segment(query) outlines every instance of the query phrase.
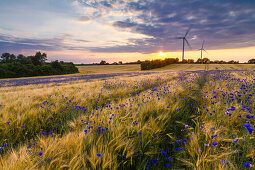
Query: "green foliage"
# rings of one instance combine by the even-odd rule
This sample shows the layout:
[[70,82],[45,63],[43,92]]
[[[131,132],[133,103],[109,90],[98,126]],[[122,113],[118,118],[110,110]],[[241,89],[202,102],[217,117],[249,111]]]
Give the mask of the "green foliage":
[[46,63],[47,57],[48,56],[44,53],[38,52],[33,56],[27,56],[27,57],[21,54],[20,53],[17,57],[13,54],[5,53],[2,54],[0,61],[0,78],[10,78],[23,77],[36,76],[57,75],[65,74],[76,73],[78,72],[78,68],[76,68],[74,64],[70,62],[70,63],[61,62],[57,61],[57,60],[50,63]]
[[143,61],[145,62],[141,62],[141,70],[151,70],[151,69],[163,67],[170,64],[178,63],[178,60],[180,59],[176,58],[177,59],[171,58],[166,58],[165,60],[161,60],[159,59],[150,61],[148,60]]
[[250,64],[255,64],[255,59],[251,59],[247,62]]

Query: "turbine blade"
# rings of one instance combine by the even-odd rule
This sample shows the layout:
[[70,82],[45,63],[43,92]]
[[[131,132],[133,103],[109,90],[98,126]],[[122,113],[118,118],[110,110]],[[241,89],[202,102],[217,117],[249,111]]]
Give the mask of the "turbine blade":
[[184,37],[186,37],[191,29],[192,28],[192,24],[187,31]]
[[203,49],[203,52],[204,50],[207,54],[208,52],[207,51]]
[[202,45],[202,49],[203,49],[204,43],[206,41],[203,41]]
[[185,37],[175,37],[172,39],[183,39]]
[[190,48],[191,49],[192,49],[191,45],[189,43],[186,38],[184,39],[187,44]]

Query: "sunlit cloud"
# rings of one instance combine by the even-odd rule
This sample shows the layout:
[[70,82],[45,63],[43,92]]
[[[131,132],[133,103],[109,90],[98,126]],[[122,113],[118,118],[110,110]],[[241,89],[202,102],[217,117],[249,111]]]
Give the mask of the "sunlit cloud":
[[[216,51],[225,50],[244,49],[255,46],[255,21],[255,2],[251,1],[229,1],[213,0],[205,1],[195,0],[185,1],[173,0],[169,1],[163,0],[87,0],[65,0],[25,1],[14,0],[12,1],[0,1],[0,41],[1,45],[0,50],[0,54],[7,51],[12,53],[43,51],[50,53],[55,52],[62,53],[62,56],[69,55],[73,52],[75,57],[82,61],[81,55],[85,61],[95,61],[95,57],[110,56],[115,56],[117,54],[123,54],[132,56],[124,60],[134,59],[133,56],[137,56],[137,59],[146,56],[151,59],[160,50],[164,51],[164,57],[169,53],[179,57],[182,49],[182,42],[173,38],[177,36],[183,36],[188,28],[193,25],[192,29],[187,37],[194,49],[199,49],[204,39],[205,41],[205,48],[213,53],[208,53],[208,57],[216,58]],[[187,57],[191,57],[196,58],[196,51],[191,51],[187,48]],[[240,60],[244,60],[244,57],[238,57],[229,53],[224,53],[225,55],[232,56]],[[242,54],[253,57],[253,54],[243,52]],[[88,53],[94,55],[83,55]]]

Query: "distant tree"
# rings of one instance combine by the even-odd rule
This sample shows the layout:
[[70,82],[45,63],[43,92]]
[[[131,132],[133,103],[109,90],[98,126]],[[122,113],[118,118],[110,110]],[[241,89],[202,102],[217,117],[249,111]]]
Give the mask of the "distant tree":
[[247,62],[250,64],[255,64],[255,59],[251,59]]
[[122,61],[119,61],[118,64],[122,65],[123,64]]
[[194,63],[194,60],[192,59],[188,59],[187,62],[190,63]]
[[118,63],[116,62],[111,63],[114,65],[118,65]]
[[36,65],[40,65],[44,64],[47,59],[47,56],[44,52],[43,54],[39,51],[40,52],[36,52],[35,56],[31,56],[30,58],[31,58],[33,64]]
[[106,61],[102,60],[101,61],[99,64],[102,65],[106,65]]
[[184,63],[188,63],[188,61],[189,60],[185,59],[181,62]]
[[196,62],[197,63],[202,63],[202,59],[200,58],[198,58]]
[[213,60],[215,61],[211,61],[211,63],[217,64],[221,61],[217,60]]
[[203,61],[201,62],[206,64],[207,62],[207,64],[211,62],[210,61],[208,58],[204,58],[201,60]]
[[57,61],[59,60],[54,60],[56,61],[51,62],[51,66],[54,70],[54,74],[62,74],[64,69],[63,68],[61,64],[59,64],[61,63]]
[[159,59],[155,60],[146,60],[142,62],[141,63],[141,70],[148,70],[156,68],[158,68],[171,64],[176,63],[178,62],[178,58],[174,59],[175,58],[167,58],[164,60]]
[[16,58],[17,57],[13,54],[7,53],[3,53],[1,57],[1,63],[8,63],[15,62]]

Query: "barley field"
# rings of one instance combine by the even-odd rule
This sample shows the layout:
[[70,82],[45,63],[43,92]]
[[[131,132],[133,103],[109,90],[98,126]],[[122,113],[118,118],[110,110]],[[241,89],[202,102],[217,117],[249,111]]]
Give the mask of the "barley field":
[[[255,87],[254,66],[241,64],[235,65],[226,65],[214,64],[210,65],[188,64],[172,65],[150,71],[139,71],[138,65],[119,66],[114,70],[115,65],[108,69],[94,66],[83,66],[79,68],[81,73],[77,75],[37,78],[16,79],[0,80],[0,169],[8,170],[31,169],[179,169],[235,169],[254,168],[255,159],[254,113]],[[84,72],[89,75],[80,75]]]

